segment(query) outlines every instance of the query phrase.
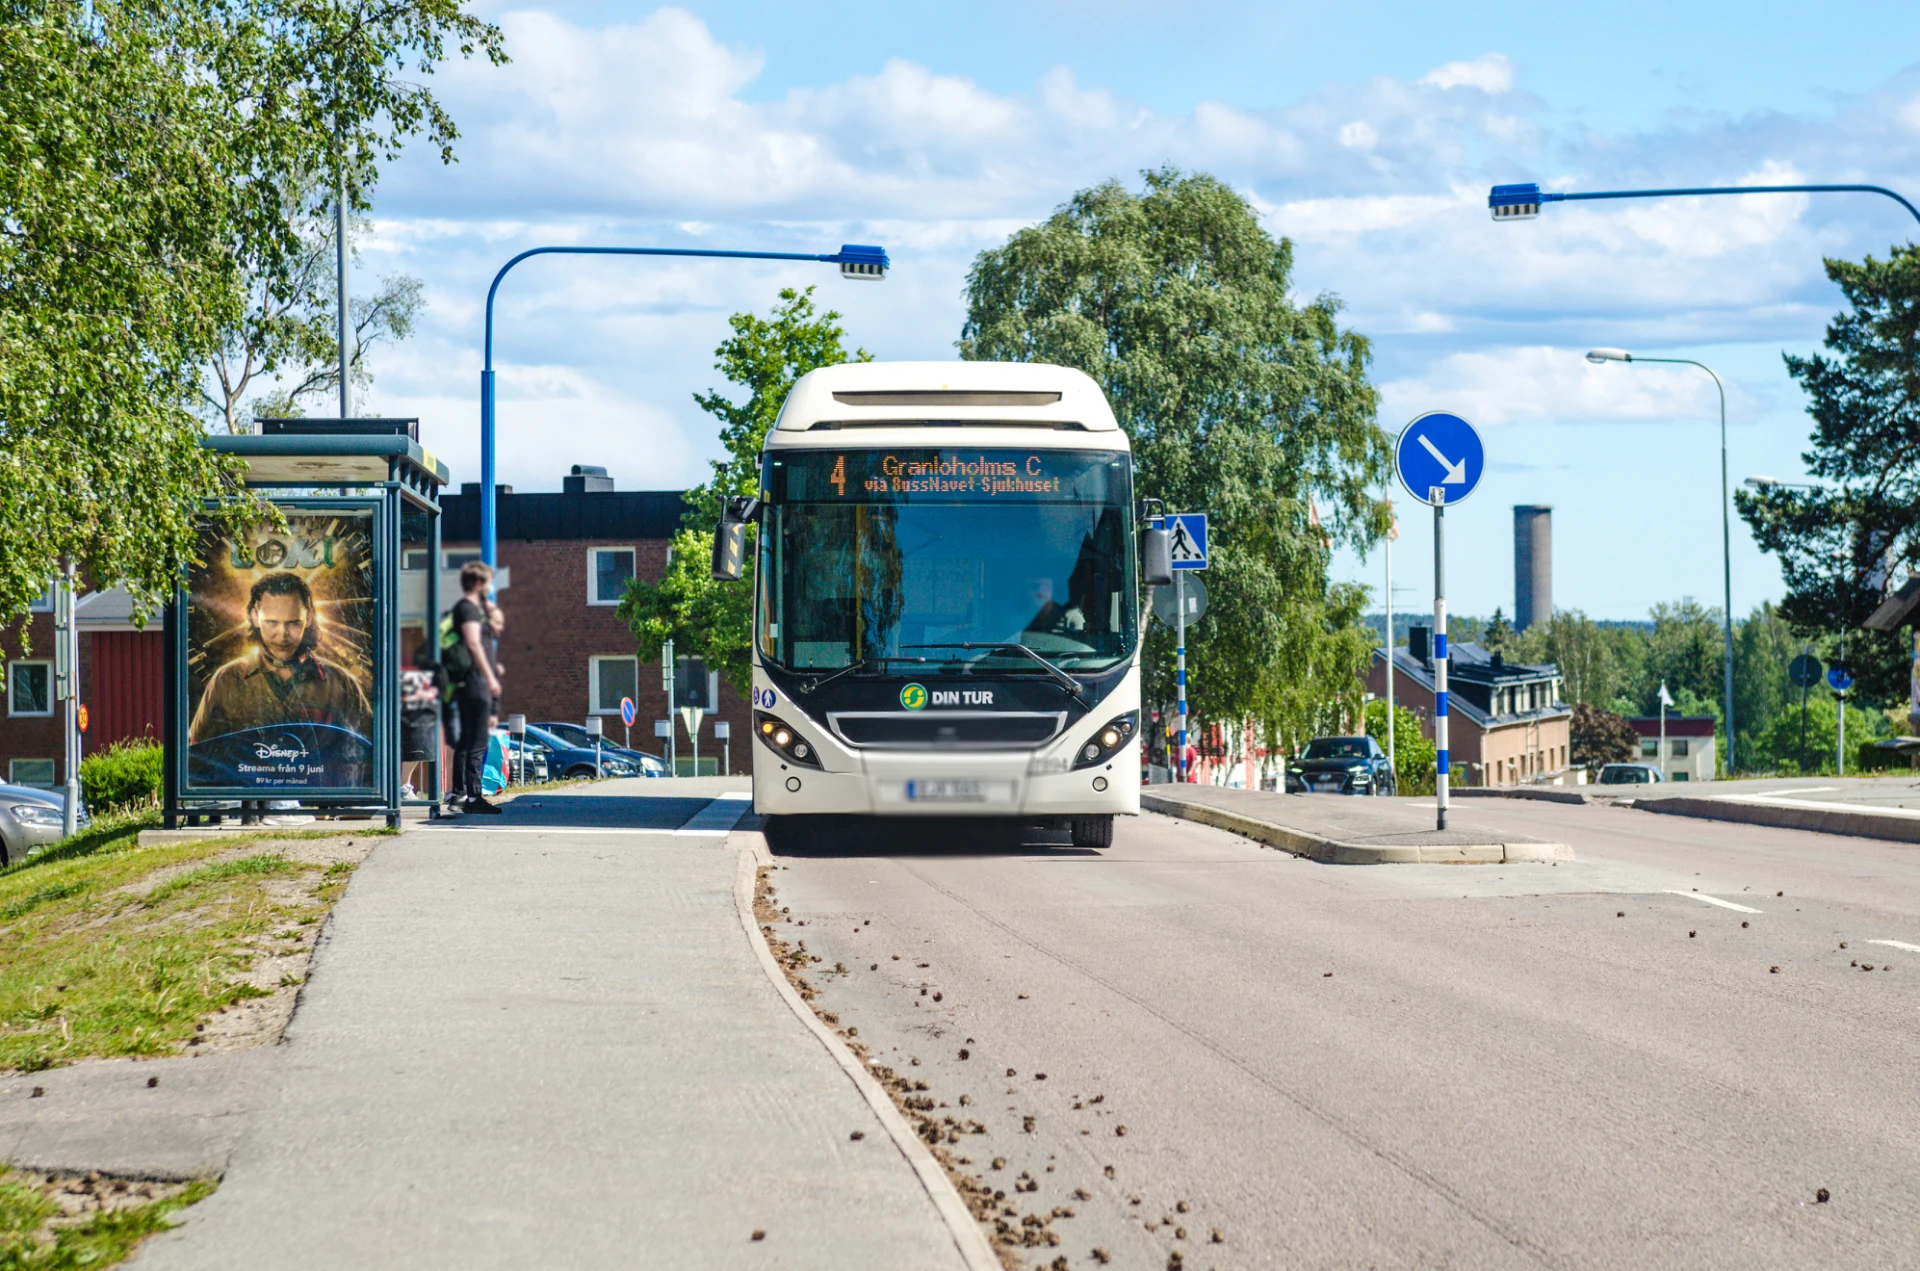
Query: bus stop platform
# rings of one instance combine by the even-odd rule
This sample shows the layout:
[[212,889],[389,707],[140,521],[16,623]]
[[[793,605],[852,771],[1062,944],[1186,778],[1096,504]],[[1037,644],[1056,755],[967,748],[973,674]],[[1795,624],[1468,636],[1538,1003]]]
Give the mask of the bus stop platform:
[[1175,816],[1233,832],[1302,857],[1333,864],[1490,864],[1573,861],[1570,845],[1538,841],[1474,826],[1470,809],[1460,824],[1462,808],[1449,808],[1454,826],[1442,832],[1434,828],[1435,806],[1431,799],[1391,799],[1329,795],[1300,795],[1191,784],[1157,784],[1141,788],[1142,810]]

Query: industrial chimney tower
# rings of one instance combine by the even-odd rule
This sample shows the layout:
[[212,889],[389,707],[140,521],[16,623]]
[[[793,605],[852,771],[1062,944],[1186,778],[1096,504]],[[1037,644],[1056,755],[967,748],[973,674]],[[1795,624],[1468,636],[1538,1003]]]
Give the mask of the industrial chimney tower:
[[1515,632],[1524,632],[1537,621],[1551,622],[1553,612],[1551,552],[1551,505],[1520,505],[1514,507],[1515,606],[1513,624]]

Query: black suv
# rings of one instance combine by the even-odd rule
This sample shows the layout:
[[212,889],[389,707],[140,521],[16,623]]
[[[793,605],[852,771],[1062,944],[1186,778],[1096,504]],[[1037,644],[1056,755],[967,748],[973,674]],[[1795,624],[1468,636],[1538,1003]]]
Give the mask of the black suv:
[[1302,754],[1287,762],[1285,788],[1288,793],[1330,793],[1393,796],[1398,790],[1391,762],[1372,736],[1318,737],[1310,741]]

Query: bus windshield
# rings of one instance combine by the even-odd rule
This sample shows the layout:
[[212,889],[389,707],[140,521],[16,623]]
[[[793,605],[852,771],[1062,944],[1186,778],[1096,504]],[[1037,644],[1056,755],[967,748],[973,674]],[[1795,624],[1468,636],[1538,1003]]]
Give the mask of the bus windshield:
[[1137,622],[1129,456],[1123,451],[896,450],[773,452],[764,457],[762,485],[768,499],[759,535],[757,639],[762,656],[791,670],[885,669],[919,660],[981,664],[999,672],[1046,671],[1017,649],[957,647],[1023,645],[1058,666],[1100,671],[1133,654]]

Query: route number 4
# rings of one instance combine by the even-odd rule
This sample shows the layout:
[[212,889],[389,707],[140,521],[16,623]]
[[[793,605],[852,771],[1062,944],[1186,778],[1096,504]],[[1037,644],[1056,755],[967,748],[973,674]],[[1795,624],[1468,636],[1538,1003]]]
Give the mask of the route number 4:
[[836,457],[836,463],[829,478],[830,482],[835,485],[839,495],[844,497],[846,479],[844,454]]

